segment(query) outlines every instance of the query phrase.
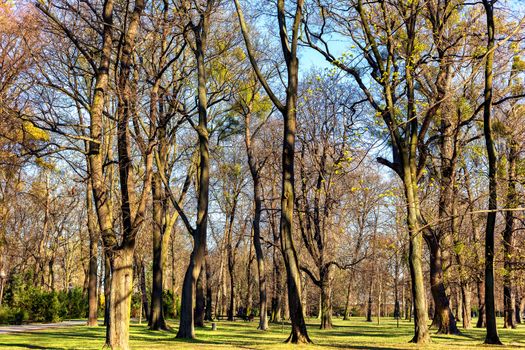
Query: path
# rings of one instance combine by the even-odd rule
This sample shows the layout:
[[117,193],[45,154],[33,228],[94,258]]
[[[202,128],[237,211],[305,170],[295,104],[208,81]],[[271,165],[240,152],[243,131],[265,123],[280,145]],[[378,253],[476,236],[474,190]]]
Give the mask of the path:
[[23,332],[28,332],[47,329],[54,328],[58,328],[72,326],[78,326],[87,324],[85,320],[74,320],[70,321],[65,321],[56,323],[36,324],[13,325],[7,326],[0,326],[0,334],[14,333]]

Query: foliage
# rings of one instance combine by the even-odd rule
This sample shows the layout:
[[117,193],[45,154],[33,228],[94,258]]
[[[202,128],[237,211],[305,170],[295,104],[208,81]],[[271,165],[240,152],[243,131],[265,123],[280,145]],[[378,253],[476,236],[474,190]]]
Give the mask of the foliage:
[[20,324],[27,321],[36,322],[58,322],[64,319],[84,318],[87,314],[87,300],[81,288],[76,287],[66,291],[49,291],[23,283],[22,279],[15,277],[7,290],[5,299],[7,306],[4,307],[0,313],[0,323],[15,324]]

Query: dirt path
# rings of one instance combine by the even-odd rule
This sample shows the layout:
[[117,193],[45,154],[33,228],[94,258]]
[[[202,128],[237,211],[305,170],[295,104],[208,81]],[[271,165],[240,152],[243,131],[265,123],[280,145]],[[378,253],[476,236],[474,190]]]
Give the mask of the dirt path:
[[73,321],[65,321],[56,323],[38,324],[13,325],[9,326],[0,326],[0,334],[13,333],[24,332],[28,332],[53,328],[58,328],[72,326],[76,326],[85,325],[87,321],[79,320]]

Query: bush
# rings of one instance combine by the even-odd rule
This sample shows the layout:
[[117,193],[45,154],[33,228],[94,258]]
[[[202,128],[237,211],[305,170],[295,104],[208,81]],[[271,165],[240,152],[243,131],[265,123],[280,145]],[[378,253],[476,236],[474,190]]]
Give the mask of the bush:
[[163,302],[163,313],[165,318],[174,318],[175,315],[174,310],[174,304],[173,293],[170,291],[163,290],[162,300]]
[[3,306],[4,307],[0,307],[0,324],[13,324],[18,325],[22,324],[26,321],[28,320],[28,313],[24,310],[13,308],[11,308]]
[[61,317],[62,311],[62,306],[59,300],[58,296],[56,292],[46,292],[36,288],[29,291],[29,295],[31,298],[28,302],[26,298],[26,300],[30,306],[29,308],[30,312],[30,320],[37,322],[58,322],[63,318]]
[[66,292],[64,291],[59,292],[59,298],[61,305],[61,317],[71,319],[82,318],[87,317],[88,311],[88,303],[87,296],[84,294],[82,289],[78,287],[75,287]]

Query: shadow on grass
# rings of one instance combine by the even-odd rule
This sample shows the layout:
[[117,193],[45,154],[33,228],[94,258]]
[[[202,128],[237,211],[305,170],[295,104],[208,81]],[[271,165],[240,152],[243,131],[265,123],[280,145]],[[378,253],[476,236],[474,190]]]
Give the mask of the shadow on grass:
[[20,344],[14,343],[4,344],[0,343],[0,348],[12,349],[14,347],[29,349],[36,349],[55,350],[60,350],[63,348],[59,348],[44,346],[46,347],[42,346],[27,344]]

